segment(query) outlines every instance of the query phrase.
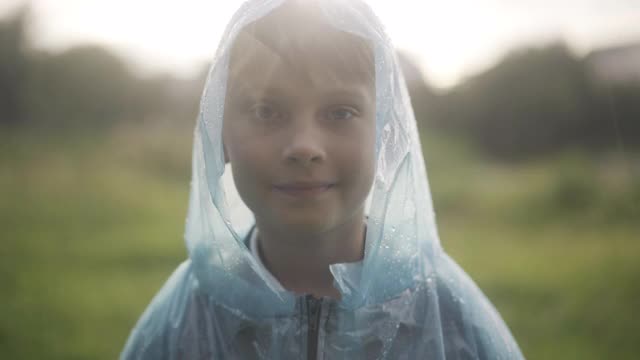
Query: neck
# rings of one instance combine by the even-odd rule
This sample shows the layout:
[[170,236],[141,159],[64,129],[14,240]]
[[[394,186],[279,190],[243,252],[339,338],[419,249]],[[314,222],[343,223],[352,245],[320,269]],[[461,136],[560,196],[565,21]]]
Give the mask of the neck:
[[335,298],[340,298],[340,294],[333,284],[333,277],[329,269],[330,264],[354,262],[362,260],[364,253],[364,239],[365,235],[364,216],[361,214],[330,230],[321,232],[291,232],[286,229],[276,229],[258,224],[258,244],[260,256],[268,269],[287,290],[302,294],[311,294],[318,298],[324,296]]

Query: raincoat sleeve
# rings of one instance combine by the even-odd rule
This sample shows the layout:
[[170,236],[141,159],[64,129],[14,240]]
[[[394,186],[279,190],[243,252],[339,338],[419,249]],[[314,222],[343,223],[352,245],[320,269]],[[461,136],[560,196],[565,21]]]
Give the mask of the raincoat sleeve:
[[447,273],[451,272],[458,273],[453,282],[451,277],[446,275],[438,278],[437,289],[438,303],[441,320],[442,336],[444,340],[445,359],[521,359],[522,356],[509,330],[496,309],[477,286],[448,255],[444,254],[442,258],[441,270]]
[[195,304],[194,292],[190,289],[193,279],[189,261],[178,267],[147,308],[131,333],[120,358],[124,360],[169,359],[180,358],[180,351],[179,340],[184,332],[185,316]]

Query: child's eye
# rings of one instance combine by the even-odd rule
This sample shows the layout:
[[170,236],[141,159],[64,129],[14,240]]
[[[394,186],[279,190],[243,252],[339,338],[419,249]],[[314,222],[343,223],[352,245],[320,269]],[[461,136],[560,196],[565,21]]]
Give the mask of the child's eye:
[[341,121],[349,120],[354,117],[358,115],[358,111],[350,107],[342,106],[340,107],[333,108],[328,111],[327,116],[330,120]]
[[250,111],[253,117],[258,120],[266,122],[274,121],[280,118],[281,114],[275,106],[268,104],[260,103],[262,104],[257,104],[253,106]]

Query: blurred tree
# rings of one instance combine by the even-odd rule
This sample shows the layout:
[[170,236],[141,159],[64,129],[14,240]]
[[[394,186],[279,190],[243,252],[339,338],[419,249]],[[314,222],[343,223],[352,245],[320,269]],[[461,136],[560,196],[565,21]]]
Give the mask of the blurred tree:
[[58,55],[39,53],[33,55],[26,90],[29,106],[27,111],[31,120],[47,127],[86,127],[87,125],[104,127],[115,121],[132,117],[136,109],[135,88],[135,80],[121,60],[102,48],[95,46],[83,46],[70,49]]
[[558,43],[542,48],[516,50],[490,69],[466,80],[446,94],[436,94],[411,87],[417,117],[429,128],[443,130],[470,140],[487,153],[502,159],[518,160],[575,147],[591,150],[610,149],[616,142],[638,147],[640,142],[640,83],[613,84],[602,83],[592,76],[583,60],[574,56],[564,44]]
[[93,130],[103,130],[121,122],[174,121],[191,125],[196,114],[198,101],[202,86],[204,72],[193,79],[178,79],[170,75],[163,74],[145,78],[141,78],[133,74],[126,63],[119,57],[102,47],[95,45],[76,46],[60,53],[50,53],[31,49],[24,35],[28,25],[28,8],[24,7],[13,16],[0,22],[0,111],[0,125],[6,128],[10,126],[36,129],[45,127],[48,131]]
[[502,157],[515,158],[552,151],[579,143],[593,113],[593,96],[586,72],[580,61],[573,56],[563,44],[558,44],[542,49],[531,49],[514,52],[493,68],[482,74],[472,78],[455,93],[461,106],[457,106],[461,118],[457,124],[485,149]]
[[621,84],[599,83],[594,84],[597,96],[597,119],[591,123],[588,141],[595,146],[608,148],[614,146],[623,150],[628,147],[637,149],[640,148],[640,82],[630,82]]
[[24,6],[13,16],[4,22],[0,22],[0,125],[14,125],[22,120],[25,114],[23,112],[23,92],[22,88],[25,81],[27,64],[24,44],[25,26],[28,16],[28,9]]

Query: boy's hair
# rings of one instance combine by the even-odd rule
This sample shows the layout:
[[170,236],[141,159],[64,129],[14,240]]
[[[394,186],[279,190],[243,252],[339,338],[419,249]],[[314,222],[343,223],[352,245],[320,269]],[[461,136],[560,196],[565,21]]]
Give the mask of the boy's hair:
[[232,85],[234,76],[254,57],[258,47],[266,48],[293,72],[312,81],[312,77],[319,75],[337,82],[352,81],[361,81],[375,91],[375,62],[373,49],[365,39],[339,30],[324,20],[313,2],[288,1],[260,19],[246,26],[240,33],[234,43],[231,52],[229,74]]

